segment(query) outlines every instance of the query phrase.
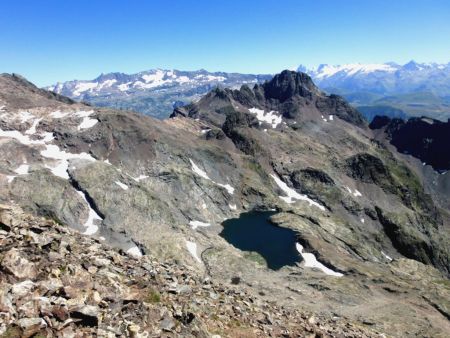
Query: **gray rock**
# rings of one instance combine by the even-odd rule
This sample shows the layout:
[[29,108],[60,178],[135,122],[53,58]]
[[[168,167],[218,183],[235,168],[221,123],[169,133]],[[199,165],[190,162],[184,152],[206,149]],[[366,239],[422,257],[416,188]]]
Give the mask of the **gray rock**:
[[76,319],[78,324],[84,326],[91,326],[93,327],[98,326],[99,320],[98,315],[99,317],[99,309],[97,306],[87,305],[83,305],[70,310],[70,316],[74,319]]
[[21,252],[17,249],[13,248],[8,251],[4,254],[3,258],[0,264],[3,269],[17,278],[20,279],[30,278],[31,279],[35,278],[37,274],[37,270],[34,264],[24,257],[23,257]]
[[160,328],[165,331],[171,331],[173,330],[175,326],[175,322],[172,317],[166,315],[160,323]]

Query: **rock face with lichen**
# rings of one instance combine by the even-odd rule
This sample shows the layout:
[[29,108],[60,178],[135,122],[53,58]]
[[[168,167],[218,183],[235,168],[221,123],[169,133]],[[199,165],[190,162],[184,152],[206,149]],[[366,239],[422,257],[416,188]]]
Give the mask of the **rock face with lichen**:
[[[21,78],[7,75],[0,76],[0,198],[2,203],[20,206],[25,212],[48,219],[67,228],[61,240],[95,241],[100,258],[104,251],[127,262],[135,268],[151,258],[159,264],[190,268],[195,275],[207,277],[227,290],[234,282],[256,302],[273,302],[289,311],[300,307],[324,317],[345,319],[361,327],[391,335],[416,335],[445,336],[449,324],[449,196],[440,185],[432,185],[414,159],[406,159],[381,136],[369,128],[361,115],[339,96],[322,94],[306,74],[284,71],[265,84],[233,90],[217,88],[195,103],[175,109],[171,119],[161,121],[132,113],[90,107],[38,89]],[[272,271],[257,254],[243,252],[219,237],[224,219],[237,218],[242,212],[269,209],[278,211],[269,219],[272,224],[295,231],[300,249],[299,264]],[[2,261],[7,265],[1,270],[17,279],[14,262],[20,262],[33,284],[43,275],[33,256],[7,249]],[[101,325],[100,318],[94,319],[94,307],[100,304],[84,300],[69,318],[87,318],[83,326]],[[158,323],[172,331],[181,326],[173,315],[166,317],[159,311]],[[89,259],[83,267],[84,278],[100,268]],[[114,254],[99,243],[111,246],[135,258]],[[138,285],[150,283],[140,271]],[[45,325],[34,317],[26,317],[36,326]],[[268,325],[276,330],[279,320],[272,318]],[[231,311],[238,315],[242,306],[231,306]],[[91,237],[79,237],[69,227]],[[138,300],[129,306],[143,306]],[[119,325],[112,318],[109,326]],[[85,248],[80,246],[78,257]]]

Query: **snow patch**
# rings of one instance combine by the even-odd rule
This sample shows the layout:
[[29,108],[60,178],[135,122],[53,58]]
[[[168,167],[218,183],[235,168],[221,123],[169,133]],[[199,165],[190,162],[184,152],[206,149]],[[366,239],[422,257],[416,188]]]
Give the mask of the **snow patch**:
[[201,177],[205,179],[209,180],[215,184],[226,189],[229,194],[233,194],[235,189],[229,184],[226,184],[218,183],[212,180],[206,173],[206,172],[201,169],[190,159],[189,159],[191,166],[192,171]]
[[303,252],[303,247],[300,243],[296,243],[296,248],[302,257],[304,261],[304,266],[306,267],[319,269],[326,274],[332,276],[341,277],[344,275],[343,274],[332,270],[328,268],[318,261],[317,260],[314,254],[310,253],[307,253]]
[[110,87],[115,83],[118,81],[115,79],[109,79],[111,80],[106,80],[99,85],[99,86],[95,89],[99,91],[106,87]]
[[83,93],[87,91],[91,91],[98,86],[98,83],[96,82],[79,82],[81,83],[77,83],[73,92],[74,97],[75,96],[79,96]]
[[39,118],[35,120],[34,120],[32,125],[29,129],[25,131],[25,134],[30,135],[32,135],[36,133],[36,128],[39,123],[42,119],[43,118]]
[[194,230],[199,227],[208,227],[212,224],[209,223],[206,223],[204,222],[191,220],[189,223],[189,224]]
[[75,112],[75,114],[74,115],[81,118],[88,117],[94,113],[94,110],[89,110],[91,111],[79,111]]
[[308,197],[305,195],[298,194],[296,191],[288,187],[286,183],[284,182],[274,174],[269,175],[273,178],[278,186],[287,196],[279,196],[282,200],[289,204],[294,203],[296,199],[297,200],[301,200],[309,202],[309,205],[318,207],[320,210],[325,211],[325,207],[318,203],[312,200]]
[[264,122],[272,125],[272,128],[276,128],[282,121],[282,119],[281,115],[276,115],[279,113],[276,111],[271,111],[267,113],[264,112],[264,110],[260,109],[254,107],[249,109],[249,112],[256,115],[257,118],[260,123],[260,124]]
[[321,79],[329,77],[339,73],[351,76],[362,73],[366,74],[379,71],[380,72],[389,72],[389,73],[397,71],[396,67],[386,64],[348,64],[344,65],[340,65],[336,66],[330,65],[323,65],[319,66],[315,72],[316,74],[316,78]]
[[149,177],[150,176],[144,175],[141,174],[140,176],[136,177],[131,177],[134,181],[138,182],[145,179]]
[[16,130],[11,130],[5,131],[1,129],[0,130],[0,137],[5,137],[15,139],[21,143],[25,145],[30,145],[45,144],[45,140],[31,140],[29,136],[28,135],[24,135],[18,131]]
[[69,179],[69,176],[67,172],[69,162],[68,161],[72,159],[83,159],[91,161],[95,161],[95,159],[90,155],[84,152],[78,154],[68,153],[64,151],[61,151],[57,145],[46,145],[46,149],[40,152],[43,157],[57,160],[61,160],[56,167],[50,167],[46,165],[46,168],[50,169],[53,174],[60,177],[65,179]]
[[359,191],[355,189],[355,192],[354,190],[353,194],[355,197],[359,197],[363,195],[359,192]]
[[81,159],[83,159],[91,161],[97,161],[91,155],[84,152],[80,153],[68,153],[64,151],[61,151],[57,145],[50,144],[52,145],[46,145],[46,149],[42,151],[41,150],[41,155],[47,158],[55,159],[60,160]]
[[19,175],[24,175],[28,174],[29,166],[30,165],[24,164],[21,165],[16,169],[13,171],[15,172]]
[[236,204],[229,204],[230,211],[231,210],[237,210],[237,208]]
[[69,115],[69,113],[67,112],[55,111],[51,113],[50,112],[50,116],[57,119],[62,118],[63,118]]
[[34,115],[33,115],[27,111],[23,111],[18,113],[18,117],[21,119],[21,123],[24,123],[33,118],[34,118]]
[[192,171],[201,177],[208,180],[211,180],[206,173],[206,172],[201,169],[190,159],[189,160],[190,162],[192,167]]
[[115,181],[115,185],[116,184],[124,190],[128,190],[129,187],[123,183],[119,181]]
[[129,85],[133,82],[126,82],[128,83],[120,84],[118,87],[119,90],[122,91],[127,91],[129,89]]
[[81,123],[77,128],[78,130],[87,129],[88,129],[92,127],[98,123],[98,120],[96,119],[92,119],[89,117],[84,117]]
[[67,173],[68,165],[69,165],[68,160],[62,160],[61,162],[54,167],[51,167],[47,165],[44,166],[49,169],[52,173],[54,175],[68,180],[70,178],[68,172]]
[[86,196],[84,195],[86,194],[81,191],[77,190],[77,193],[80,195],[87,205],[89,209],[88,219],[86,221],[83,226],[87,229],[82,233],[86,235],[91,235],[95,234],[98,230],[99,227],[93,222],[98,221],[103,221],[103,219],[93,210],[88,202]]
[[355,197],[361,197],[362,195],[356,188],[353,192],[352,189],[350,187],[346,186],[345,189],[346,187],[347,191]]
[[213,181],[213,183],[226,189],[229,194],[233,194],[235,189],[230,185],[228,184],[224,184],[218,183]]
[[200,263],[201,263],[201,260],[197,254],[197,244],[194,242],[186,240],[186,246],[188,250],[194,259]]
[[392,261],[393,259],[385,253],[382,251],[381,252],[382,254],[388,261]]
[[52,132],[46,132],[40,135],[42,137],[41,141],[45,143],[51,142],[54,138],[54,136]]
[[126,252],[127,254],[136,258],[142,257],[143,255],[140,249],[136,246],[129,248]]

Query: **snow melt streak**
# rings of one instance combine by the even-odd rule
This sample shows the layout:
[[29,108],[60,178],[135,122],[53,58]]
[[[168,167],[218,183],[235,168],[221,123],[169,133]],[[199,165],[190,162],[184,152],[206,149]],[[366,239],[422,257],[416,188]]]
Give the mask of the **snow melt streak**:
[[310,206],[315,206],[319,208],[320,210],[325,211],[325,207],[318,203],[312,200],[305,195],[298,194],[296,191],[288,187],[287,184],[280,179],[275,175],[271,174],[270,176],[274,179],[279,188],[286,194],[287,194],[287,197],[283,196],[279,196],[282,200],[289,204],[294,203],[296,199],[297,200],[301,200],[309,202]]
[[86,198],[85,194],[81,191],[76,190],[78,191],[76,192],[80,195],[87,205],[89,209],[89,213],[88,218],[84,224],[85,229],[86,228],[85,232],[82,233],[86,235],[91,235],[96,233],[98,230],[98,226],[93,223],[97,220],[100,221],[104,220],[91,208],[91,207]]
[[199,227],[206,227],[210,226],[210,223],[206,223],[204,222],[191,220],[189,223],[189,225],[193,228],[191,229],[195,229]]
[[210,179],[206,172],[201,169],[190,159],[189,160],[191,164],[192,170],[192,171],[201,177],[205,179],[209,180],[215,184],[226,189],[229,194],[233,194],[234,193],[234,189],[231,185],[218,183]]

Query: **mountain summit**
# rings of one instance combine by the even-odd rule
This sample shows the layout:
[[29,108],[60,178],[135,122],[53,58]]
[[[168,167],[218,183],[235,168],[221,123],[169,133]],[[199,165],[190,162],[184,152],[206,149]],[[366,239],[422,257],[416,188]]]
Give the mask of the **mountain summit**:
[[[203,113],[211,117],[211,110],[214,105],[214,114],[222,123],[225,117],[225,111],[243,109],[257,116],[261,123],[267,122],[268,117],[259,116],[265,110],[270,112],[273,116],[272,120],[280,122],[272,124],[273,128],[280,123],[283,117],[292,123],[311,119],[317,121],[331,119],[335,116],[359,126],[365,126],[365,121],[362,115],[345,101],[342,97],[335,95],[327,95],[318,89],[307,74],[293,71],[286,70],[261,85],[257,84],[252,88],[245,85],[238,90],[217,88],[197,102],[186,106],[175,109],[173,116],[179,114],[186,116],[196,117]],[[219,111],[221,107],[223,111]]]

